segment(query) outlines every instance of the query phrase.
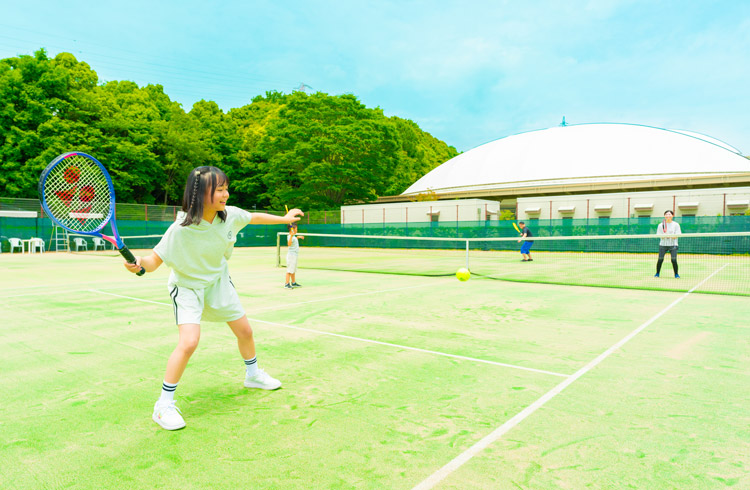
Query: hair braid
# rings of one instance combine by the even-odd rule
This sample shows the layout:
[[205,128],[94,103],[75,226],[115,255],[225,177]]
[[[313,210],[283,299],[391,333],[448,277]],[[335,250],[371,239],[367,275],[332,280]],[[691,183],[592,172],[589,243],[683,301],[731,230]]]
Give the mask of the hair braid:
[[195,170],[194,174],[195,176],[192,195],[191,198],[190,209],[193,209],[195,205],[196,197],[198,193],[199,189],[200,177],[201,173],[200,170]]

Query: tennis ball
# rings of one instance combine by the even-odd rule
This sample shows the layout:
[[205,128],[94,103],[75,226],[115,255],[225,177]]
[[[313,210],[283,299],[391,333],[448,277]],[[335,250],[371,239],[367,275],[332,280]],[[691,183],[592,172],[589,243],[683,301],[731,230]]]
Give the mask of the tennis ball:
[[469,280],[470,276],[471,275],[469,270],[465,268],[461,268],[456,272],[456,276],[458,280],[463,282]]

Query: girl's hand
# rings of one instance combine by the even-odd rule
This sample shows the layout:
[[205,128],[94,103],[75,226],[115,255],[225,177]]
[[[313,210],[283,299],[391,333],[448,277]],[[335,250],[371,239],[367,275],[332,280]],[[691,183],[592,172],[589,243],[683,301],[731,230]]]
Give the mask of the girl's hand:
[[304,213],[299,209],[296,208],[291,210],[284,216],[285,223],[292,224],[300,220],[304,215]]
[[140,272],[141,268],[141,259],[140,255],[135,257],[136,261],[136,264],[132,264],[126,261],[124,263],[125,268],[129,271],[133,273],[135,273]]

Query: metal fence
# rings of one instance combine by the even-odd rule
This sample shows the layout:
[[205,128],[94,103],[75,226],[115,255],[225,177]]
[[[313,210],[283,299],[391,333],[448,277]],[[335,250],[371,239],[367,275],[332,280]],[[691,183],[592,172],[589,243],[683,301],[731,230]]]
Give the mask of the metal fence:
[[[175,221],[179,206],[148,204],[138,204],[116,203],[116,215],[118,220],[149,221]],[[0,216],[3,216],[3,211],[10,212],[26,212],[36,213],[36,217],[45,218],[45,214],[39,199],[7,198],[0,198]],[[325,210],[321,211],[311,211],[305,212],[305,216],[302,220],[301,224],[338,224],[341,220],[341,214],[339,210]],[[254,209],[247,209],[252,212],[262,212],[277,215],[286,214],[285,210]]]

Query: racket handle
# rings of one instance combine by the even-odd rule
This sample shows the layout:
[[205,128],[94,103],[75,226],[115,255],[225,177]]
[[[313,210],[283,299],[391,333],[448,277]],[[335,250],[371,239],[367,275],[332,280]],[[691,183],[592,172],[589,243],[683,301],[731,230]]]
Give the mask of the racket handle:
[[[128,263],[135,264],[137,263],[134,256],[127,247],[123,245],[123,247],[119,249],[120,254],[123,256]],[[145,274],[145,268],[141,267],[139,272],[136,273],[137,276],[141,276]]]

